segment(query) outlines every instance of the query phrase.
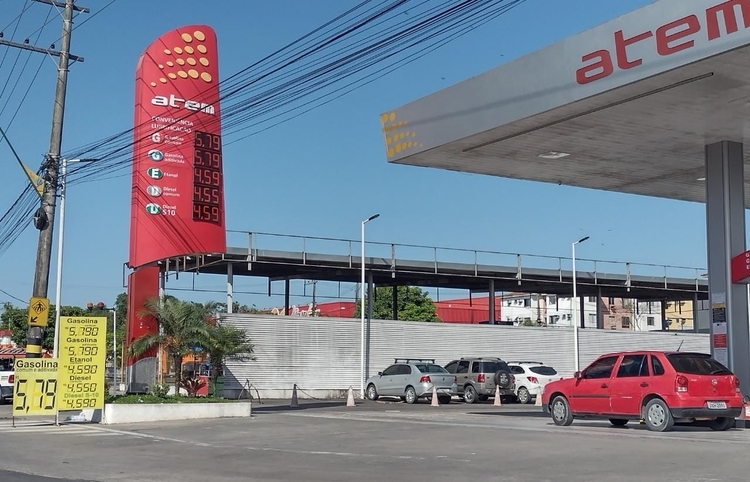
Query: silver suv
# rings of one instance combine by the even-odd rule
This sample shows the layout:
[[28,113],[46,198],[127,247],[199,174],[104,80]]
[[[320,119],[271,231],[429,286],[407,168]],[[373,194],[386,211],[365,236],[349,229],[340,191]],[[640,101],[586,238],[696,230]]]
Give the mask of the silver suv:
[[499,358],[491,357],[468,357],[452,361],[446,365],[445,369],[456,377],[458,395],[463,398],[465,402],[471,404],[478,400],[483,401],[495,396],[496,387],[500,388],[500,396],[511,397],[515,396],[514,376],[506,362]]

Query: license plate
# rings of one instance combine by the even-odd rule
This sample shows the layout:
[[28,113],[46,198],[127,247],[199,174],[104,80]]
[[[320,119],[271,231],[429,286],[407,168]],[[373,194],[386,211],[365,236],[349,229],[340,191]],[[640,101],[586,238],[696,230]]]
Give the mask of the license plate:
[[718,402],[711,401],[707,402],[708,409],[727,409],[726,402]]

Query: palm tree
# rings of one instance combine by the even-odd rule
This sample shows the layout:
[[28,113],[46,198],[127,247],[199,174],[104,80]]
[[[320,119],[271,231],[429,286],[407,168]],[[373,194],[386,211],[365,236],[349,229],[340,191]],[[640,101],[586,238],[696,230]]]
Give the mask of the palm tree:
[[139,356],[156,347],[163,347],[169,356],[173,359],[175,371],[175,394],[179,395],[179,388],[182,375],[182,359],[204,340],[208,338],[208,325],[204,322],[211,307],[196,303],[181,301],[171,296],[161,301],[157,298],[147,300],[142,310],[138,313],[140,318],[153,317],[158,322],[159,332],[145,335],[135,340],[130,348],[132,355]]
[[256,359],[253,355],[254,350],[254,346],[248,337],[247,332],[236,327],[223,324],[217,321],[216,324],[208,326],[208,335],[205,341],[204,346],[209,356],[209,360],[212,365],[211,379],[214,387],[218,378],[223,371],[223,367],[226,360],[248,361]]

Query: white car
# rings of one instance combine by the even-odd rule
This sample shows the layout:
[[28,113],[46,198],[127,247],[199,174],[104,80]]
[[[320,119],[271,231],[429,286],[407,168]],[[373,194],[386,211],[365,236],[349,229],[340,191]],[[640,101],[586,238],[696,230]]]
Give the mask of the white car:
[[0,359],[0,404],[6,401],[11,402],[13,395],[14,376],[13,365],[13,359]]
[[511,372],[515,377],[515,392],[517,401],[522,404],[531,403],[537,396],[541,395],[544,386],[551,381],[559,380],[563,378],[553,367],[544,364],[540,362],[526,361],[518,361],[514,362],[507,362]]

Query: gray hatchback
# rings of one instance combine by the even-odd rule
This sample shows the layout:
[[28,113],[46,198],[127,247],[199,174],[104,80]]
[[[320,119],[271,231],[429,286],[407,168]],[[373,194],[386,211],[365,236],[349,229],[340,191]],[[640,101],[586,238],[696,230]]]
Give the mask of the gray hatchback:
[[466,403],[473,403],[478,400],[485,401],[490,397],[494,397],[498,386],[502,397],[511,397],[515,396],[514,378],[507,363],[500,358],[490,357],[466,357],[458,360],[454,360],[447,364],[445,368],[448,372],[456,376],[458,395],[463,398]]
[[431,398],[434,386],[438,395],[438,401],[444,404],[449,403],[452,397],[456,392],[455,377],[447,372],[444,368],[434,363],[434,359],[402,359],[396,358],[393,365],[366,380],[366,396],[371,400],[376,400],[381,396],[397,396],[410,404],[415,403],[419,398]]

